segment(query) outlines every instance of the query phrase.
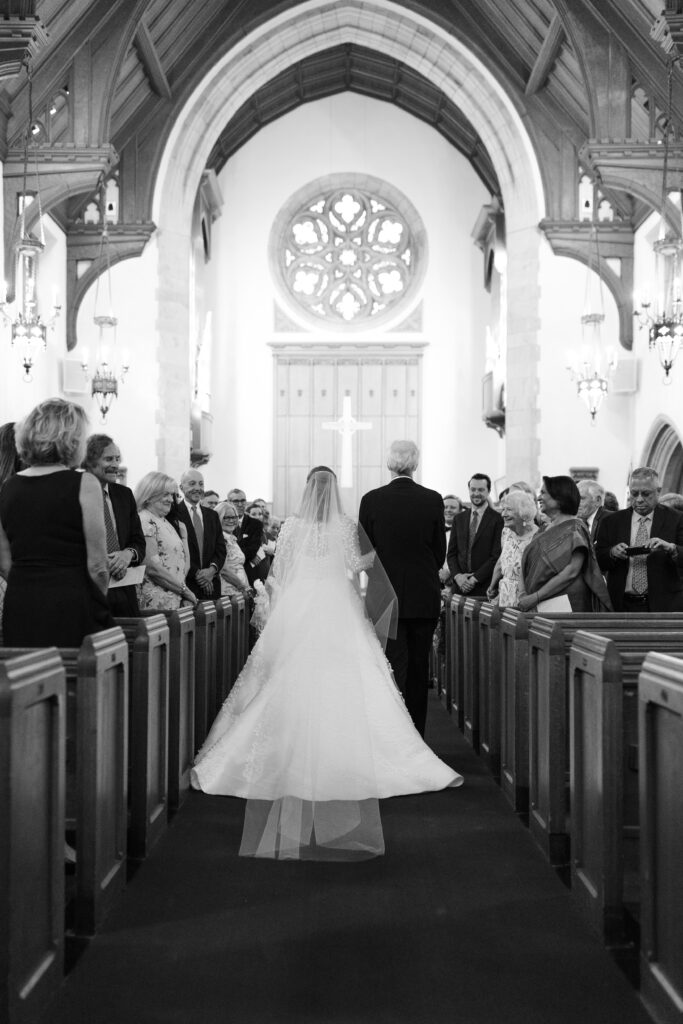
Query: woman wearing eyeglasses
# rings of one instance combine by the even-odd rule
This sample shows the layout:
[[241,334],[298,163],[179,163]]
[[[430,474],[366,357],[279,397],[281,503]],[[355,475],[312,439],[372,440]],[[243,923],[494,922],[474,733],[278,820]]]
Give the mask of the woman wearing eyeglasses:
[[221,570],[221,594],[224,596],[244,594],[246,597],[250,592],[250,585],[244,567],[245,556],[234,534],[240,521],[236,506],[231,502],[225,501],[220,503],[214,508],[220,519],[227,550],[226,560]]

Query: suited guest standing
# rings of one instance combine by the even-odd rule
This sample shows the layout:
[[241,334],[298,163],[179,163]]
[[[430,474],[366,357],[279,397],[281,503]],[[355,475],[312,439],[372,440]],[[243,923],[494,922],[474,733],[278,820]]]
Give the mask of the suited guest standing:
[[[633,470],[629,482],[631,507],[615,512],[601,522],[596,539],[596,553],[599,565],[605,574],[611,600],[615,611],[638,612],[664,612],[683,611],[683,515],[659,503],[661,489],[656,471],[647,466]],[[628,549],[634,547],[648,548],[649,553],[638,556],[629,556]]]
[[471,507],[455,516],[448,547],[447,560],[453,581],[453,593],[484,599],[497,561],[501,553],[501,539],[503,524],[502,516],[490,507],[488,502],[492,483],[488,474],[475,473],[468,483]]
[[[142,564],[145,556],[145,540],[133,492],[130,488],[116,482],[120,467],[121,453],[112,438],[104,434],[94,434],[88,438],[82,467],[98,478],[103,490],[103,496],[109,570],[111,577],[118,579],[123,577],[128,567]],[[110,610],[114,616],[135,617],[140,615],[135,585],[108,589],[107,597]]]
[[604,518],[612,514],[610,510],[604,508],[605,489],[595,480],[581,479],[577,485],[581,500],[578,508],[577,517],[584,521],[589,531],[591,541],[594,545],[600,524]]
[[[398,601],[398,622],[396,638],[387,640],[386,654],[409,713],[420,734],[424,736],[429,682],[429,656],[432,639],[439,615],[441,598],[439,572],[444,560],[446,548],[443,499],[439,493],[417,484],[412,478],[419,461],[419,450],[412,441],[397,441],[392,444],[387,462],[392,478],[388,484],[364,494],[360,504],[359,520],[378,556],[396,593]],[[372,572],[368,587],[372,588]]]
[[213,509],[201,507],[201,500],[204,494],[204,482],[202,474],[198,470],[192,469],[184,473],[180,481],[180,488],[184,497],[177,505],[178,519],[187,526],[190,566],[186,578],[186,585],[199,600],[216,599],[220,598],[220,571],[226,559],[226,544],[223,536],[220,518]]

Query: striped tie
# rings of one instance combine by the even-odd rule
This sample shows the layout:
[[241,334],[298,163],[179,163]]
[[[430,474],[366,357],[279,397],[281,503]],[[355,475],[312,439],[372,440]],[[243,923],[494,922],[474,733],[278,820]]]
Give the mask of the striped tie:
[[197,539],[200,557],[200,562],[202,558],[203,548],[203,539],[204,535],[202,518],[196,505],[192,509],[192,517],[193,525]]
[[[641,595],[645,595],[648,589],[647,568],[647,556],[637,556],[633,559],[632,572],[632,586],[634,593]],[[635,547],[643,546],[649,538],[646,519],[641,517],[635,537]]]
[[108,496],[108,492],[103,488],[103,498],[104,516],[106,536],[107,552],[109,553],[120,550],[120,544],[116,528],[110,510]]

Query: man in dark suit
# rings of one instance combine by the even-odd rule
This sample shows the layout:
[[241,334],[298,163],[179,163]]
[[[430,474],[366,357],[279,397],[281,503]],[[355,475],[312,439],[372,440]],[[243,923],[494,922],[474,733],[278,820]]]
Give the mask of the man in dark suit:
[[[144,561],[146,545],[133,493],[129,488],[116,482],[119,471],[121,456],[119,449],[109,435],[95,434],[88,438],[83,468],[95,475],[102,485],[105,522],[110,576],[115,580],[122,579],[129,567],[139,565]],[[108,603],[113,616],[134,617],[140,615],[135,586],[123,586],[108,589]]]
[[[601,522],[596,539],[596,553],[599,565],[605,574],[614,611],[639,612],[649,611],[660,612],[683,611],[683,515],[659,503],[660,487],[656,471],[648,467],[633,470],[629,483],[631,507],[614,513]],[[630,553],[635,548],[645,549],[642,555]]]
[[453,580],[453,593],[484,599],[492,577],[494,567],[501,553],[501,539],[503,524],[502,516],[489,506],[491,483],[489,475],[478,473],[472,476],[468,484],[471,508],[460,513],[454,519],[447,554],[447,561]]
[[[359,521],[385,570],[398,599],[398,624],[396,637],[387,641],[386,654],[394,672],[394,676],[416,728],[424,736],[429,682],[429,652],[440,609],[440,589],[439,570],[443,563],[446,549],[443,501],[441,495],[414,482],[412,478],[419,462],[419,450],[412,441],[397,441],[392,444],[387,463],[392,479],[388,484],[364,494],[359,508]],[[371,596],[372,574],[370,570],[369,600]]]
[[594,545],[600,524],[605,517],[613,514],[608,510],[604,508],[604,502],[605,490],[597,481],[588,479],[581,479],[577,485],[581,499],[577,516],[585,522],[590,534],[591,541]]
[[216,599],[220,596],[220,571],[226,559],[226,544],[223,536],[220,519],[215,510],[200,506],[204,491],[203,475],[197,469],[190,469],[183,474],[180,483],[183,499],[178,504],[178,517],[187,527],[190,562],[190,568],[186,576],[186,584],[199,600]]

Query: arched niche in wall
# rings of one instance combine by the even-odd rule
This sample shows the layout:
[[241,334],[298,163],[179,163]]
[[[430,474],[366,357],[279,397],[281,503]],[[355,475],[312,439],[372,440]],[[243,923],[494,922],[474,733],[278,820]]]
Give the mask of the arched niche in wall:
[[674,426],[667,418],[661,416],[656,419],[644,448],[644,453],[642,464],[653,467],[658,473],[663,493],[670,492],[683,493],[683,442]]

